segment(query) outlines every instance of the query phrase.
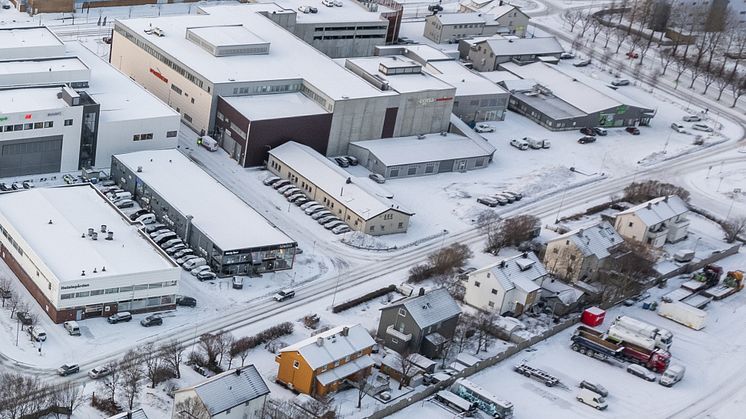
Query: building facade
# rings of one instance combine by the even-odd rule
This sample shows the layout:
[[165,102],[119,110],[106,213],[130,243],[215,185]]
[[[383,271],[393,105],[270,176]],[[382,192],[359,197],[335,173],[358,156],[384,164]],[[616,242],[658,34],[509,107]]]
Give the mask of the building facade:
[[558,62],[564,49],[554,37],[538,37],[513,39],[500,36],[492,38],[480,38],[463,40],[459,41],[459,53],[462,58],[471,62],[475,70],[482,72],[497,70],[501,64],[509,62],[524,64],[540,61]]
[[685,202],[675,194],[670,196],[659,197],[620,212],[615,217],[614,226],[618,233],[623,237],[654,247],[661,247],[666,243],[675,243],[686,238],[688,234],[688,227],[690,222],[686,216],[689,211]]
[[603,269],[612,265],[617,260],[625,256],[626,252],[622,249],[624,240],[608,222],[603,222],[581,229],[573,230],[548,241],[544,259],[544,265],[549,272],[558,277],[570,282],[595,280]]
[[520,37],[525,37],[530,17],[520,10],[520,8],[507,3],[503,0],[490,0],[486,1],[476,0],[462,0],[459,4],[459,12],[464,13],[471,13],[475,12],[493,15],[496,22],[499,28],[497,33],[503,35],[512,35]]
[[429,39],[437,43],[455,43],[462,39],[477,36],[491,36],[497,34],[499,29],[499,25],[496,21],[494,16],[477,12],[469,13],[439,13],[425,17],[425,23],[424,36]]

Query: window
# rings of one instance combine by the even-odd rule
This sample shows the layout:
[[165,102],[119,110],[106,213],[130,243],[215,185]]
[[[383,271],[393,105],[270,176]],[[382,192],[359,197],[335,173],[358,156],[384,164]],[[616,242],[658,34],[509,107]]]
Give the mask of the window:
[[73,119],[68,119],[64,120],[64,126],[72,126],[73,124]]
[[42,122],[37,122],[35,123],[34,124],[34,129],[40,129],[44,127],[44,123]]
[[406,310],[403,308],[399,308],[398,313],[399,316],[406,317]]
[[33,129],[33,123],[28,123],[24,124],[24,130],[28,130]]
[[90,295],[90,292],[86,291],[84,292],[79,292],[75,294],[76,298],[87,297]]
[[74,294],[73,293],[69,293],[67,294],[63,294],[61,295],[61,299],[69,299],[74,298]]
[[183,114],[185,120],[189,122],[192,122],[192,117],[185,113],[184,112],[184,116]]
[[374,226],[370,226],[369,231],[372,232],[374,231]]
[[173,84],[171,84],[171,89],[178,94],[182,95],[182,90],[180,88]]
[[108,288],[110,289],[106,289],[105,292],[107,294],[112,294],[117,293],[121,290],[118,288]]
[[552,253],[557,254],[559,253],[559,248],[555,247],[554,249],[553,247]]
[[491,291],[493,295],[497,295],[497,293],[498,293],[496,289],[492,289]]
[[191,103],[194,104],[195,102],[195,100],[193,96],[191,99]]
[[52,128],[53,126],[53,121],[48,121],[44,122],[44,128]]
[[480,158],[475,161],[475,167],[482,167],[484,163],[484,160],[481,158]]
[[403,227],[403,222],[399,222],[398,225],[398,229],[402,229]]
[[479,281],[475,281],[474,283],[475,287],[480,287],[481,283]]
[[488,306],[492,308],[494,308],[495,304],[493,301],[489,301]]
[[166,133],[166,137],[168,138],[172,138],[177,136],[177,131],[169,131]]
[[393,344],[398,344],[398,340],[394,338],[392,338],[391,341]]
[[632,227],[633,226],[633,222],[629,222],[628,227]]

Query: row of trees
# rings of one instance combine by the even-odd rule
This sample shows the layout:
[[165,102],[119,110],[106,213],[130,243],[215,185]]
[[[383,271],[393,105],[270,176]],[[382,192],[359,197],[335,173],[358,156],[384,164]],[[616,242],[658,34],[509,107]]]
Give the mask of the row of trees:
[[83,386],[77,384],[69,383],[58,385],[52,385],[38,378],[12,373],[0,374],[0,418],[7,419],[18,419],[24,417],[40,417],[55,414],[58,418],[61,414],[70,417],[72,413],[83,401]]

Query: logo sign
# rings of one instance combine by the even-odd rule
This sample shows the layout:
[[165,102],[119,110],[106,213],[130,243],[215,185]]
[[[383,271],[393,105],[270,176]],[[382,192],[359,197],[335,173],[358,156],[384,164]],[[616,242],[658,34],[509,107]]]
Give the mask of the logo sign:
[[26,120],[31,119],[32,119],[32,114],[26,114],[24,117]]
[[419,105],[423,106],[431,103],[448,101],[453,100],[453,97],[443,97],[439,98],[429,98],[419,99],[418,102]]
[[8,117],[0,117],[0,121],[7,121],[8,119]]
[[62,113],[58,111],[59,112],[52,112],[47,114],[47,116],[57,116],[62,114]]
[[158,71],[152,68],[150,68],[149,71],[158,78],[164,82],[168,83],[168,79],[164,76]]
[[62,286],[61,289],[64,290],[74,289],[88,287],[91,285],[87,284],[75,284],[77,285],[72,285]]

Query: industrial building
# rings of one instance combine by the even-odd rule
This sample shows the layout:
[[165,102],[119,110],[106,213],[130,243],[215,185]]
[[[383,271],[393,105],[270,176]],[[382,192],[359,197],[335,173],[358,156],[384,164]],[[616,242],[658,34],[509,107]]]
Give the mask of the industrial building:
[[492,15],[499,26],[497,33],[503,35],[514,35],[520,37],[525,37],[528,25],[530,19],[528,15],[521,11],[519,7],[510,4],[502,0],[462,0],[459,4],[459,12],[464,13],[471,13],[475,12],[479,13]]
[[369,179],[353,179],[350,174],[338,167],[328,159],[308,147],[291,141],[271,150],[267,168],[281,178],[289,180],[311,199],[323,205],[352,229],[372,235],[382,235],[406,232],[412,212],[400,207],[393,199],[379,195],[365,186]]
[[495,20],[495,16],[478,12],[472,12],[470,13],[438,13],[425,17],[425,23],[424,36],[429,39],[437,43],[455,43],[462,39],[477,36],[491,36],[497,34],[500,28],[500,24]]
[[251,275],[292,268],[297,243],[177,150],[157,150],[116,155],[112,158],[111,169],[112,177],[122,189],[131,193],[136,201],[156,215],[157,219],[173,230],[197,254],[205,258],[212,269],[220,276],[237,275]]
[[[421,134],[421,124],[410,125],[422,113],[435,113],[428,108],[440,108],[439,103],[427,100],[417,104],[424,111],[409,115],[399,109],[400,100],[396,91],[378,89],[344,68],[270,19],[254,4],[204,8],[206,14],[124,20],[115,22],[111,56],[111,63],[179,111],[184,122],[198,132],[214,134],[220,145],[236,158],[248,153],[247,142],[261,151],[263,155],[247,157],[246,162],[266,161],[266,152],[275,138],[255,136],[244,141],[232,130],[225,129],[217,120],[219,98],[243,96],[300,93],[332,115],[326,149],[327,156],[346,153],[349,142],[386,137]],[[293,136],[285,139],[305,143],[304,137]],[[304,125],[301,121],[284,120],[283,124]],[[445,128],[438,125],[432,133]],[[240,129],[248,135],[251,130]]]
[[632,100],[577,72],[570,74],[556,65],[537,62],[532,64],[520,65],[513,63],[504,63],[499,66],[521,78],[517,80],[507,80],[500,83],[511,92],[508,108],[553,131],[573,130],[585,127],[619,127],[641,125],[648,125],[656,113],[654,109],[638,104]]
[[356,157],[360,163],[371,171],[387,178],[398,178],[428,175],[451,172],[463,172],[487,167],[492,160],[495,148],[483,139],[475,139],[450,133],[449,133],[356,142],[350,145],[350,154]]
[[119,311],[142,312],[174,308],[181,269],[141,230],[114,206],[95,187],[86,184],[53,188],[41,188],[0,194],[0,253],[6,263],[39,304],[44,312],[56,323],[114,314]]
[[45,27],[0,28],[0,56],[5,60],[0,67],[0,178],[73,171],[93,167],[107,167],[113,154],[148,149],[172,148],[176,146],[178,131],[180,126],[178,114],[161,101],[124,76],[79,43],[64,43]]
[[462,59],[471,62],[474,69],[481,72],[497,70],[500,64],[510,62],[518,64],[525,64],[540,61],[550,63],[558,63],[564,50],[555,37],[542,37],[522,38],[495,36],[496,37],[467,39],[459,41],[459,54]]

